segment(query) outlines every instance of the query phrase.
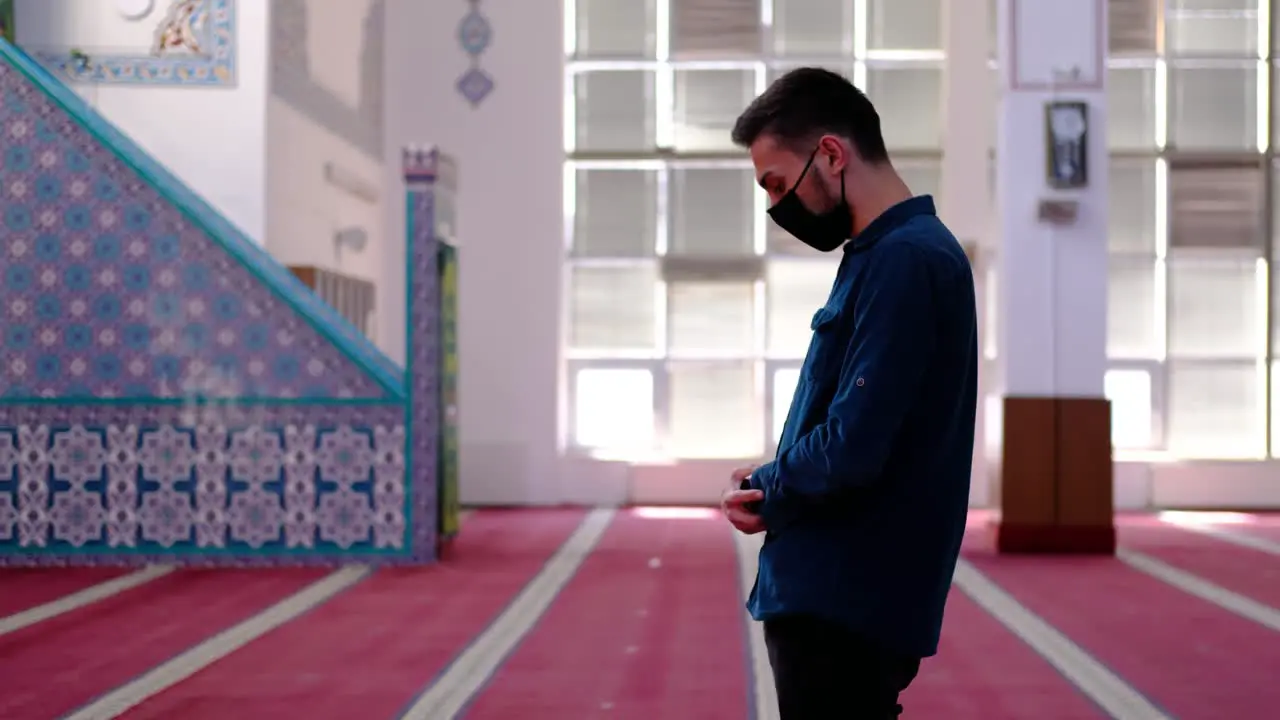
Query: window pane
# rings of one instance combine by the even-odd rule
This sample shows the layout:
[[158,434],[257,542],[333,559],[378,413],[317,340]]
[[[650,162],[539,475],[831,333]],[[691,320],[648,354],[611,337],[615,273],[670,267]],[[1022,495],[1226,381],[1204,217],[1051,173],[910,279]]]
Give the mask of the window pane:
[[573,254],[582,257],[640,257],[653,255],[655,251],[658,225],[658,203],[659,181],[657,172],[637,169],[581,169],[576,171],[576,193],[574,211]]
[[941,172],[941,160],[930,160],[913,158],[895,161],[894,165],[901,177],[915,196],[930,195],[934,197],[935,205],[941,206],[940,192]]
[[799,64],[783,62],[779,62],[770,66],[766,72],[767,84],[771,84],[787,72],[802,67],[820,67],[841,75],[852,82],[854,68],[853,64],[828,63]]
[[1270,371],[1271,407],[1271,455],[1274,459],[1280,455],[1280,360],[1271,364]]
[[867,93],[879,113],[887,145],[891,149],[941,149],[941,92],[942,72],[937,66],[912,64],[908,65],[872,66],[868,68]]
[[[1271,327],[1271,343],[1273,354],[1280,355],[1280,266],[1273,260],[1271,279],[1271,309],[1269,320]],[[1280,382],[1280,376],[1275,379]]]
[[999,320],[1000,316],[999,291],[999,283],[1000,267],[998,259],[994,253],[986,262],[988,267],[984,275],[983,292],[985,296],[984,316],[982,328],[985,335],[982,339],[983,357],[989,360],[997,359],[999,351]]
[[574,389],[574,427],[575,443],[580,446],[614,450],[623,449],[647,449],[653,447],[655,427],[653,393],[654,385],[652,373],[644,369],[605,369],[590,368],[580,370],[576,373]]
[[1154,67],[1113,67],[1108,70],[1108,121],[1107,126],[1109,147],[1115,149],[1138,150],[1154,150],[1156,146],[1156,79]]
[[1170,163],[1170,224],[1169,243],[1172,248],[1231,248],[1260,249],[1263,234],[1264,174],[1259,166],[1234,166]]
[[647,71],[598,71],[579,73],[575,79],[576,125],[576,149],[580,151],[653,151],[656,147],[656,136],[654,102],[654,73]]
[[868,47],[872,50],[942,50],[941,18],[943,14],[941,0],[868,0]]
[[673,214],[673,223],[670,253],[694,256],[741,256],[754,254],[753,234],[756,217],[754,202],[756,187],[752,170],[733,168],[681,168],[673,171],[670,204]]
[[1108,24],[1109,46],[1112,55],[1149,55],[1155,53],[1157,44],[1159,3],[1164,0],[1108,0],[1109,15]]
[[1153,438],[1153,386],[1150,373],[1144,370],[1130,369],[1113,369],[1106,372],[1104,378],[1104,395],[1111,402],[1112,440],[1114,447],[1128,449],[1150,448]]
[[1176,259],[1169,263],[1170,306],[1168,316],[1170,355],[1183,358],[1251,358],[1260,354],[1263,346],[1261,321],[1265,306],[1257,283],[1257,261],[1207,260]]
[[1264,390],[1257,365],[1252,363],[1226,366],[1173,363],[1169,367],[1168,449],[1180,457],[1211,458],[1256,457],[1265,450],[1265,433],[1263,419]]
[[751,70],[675,70],[674,142],[676,151],[691,152],[734,149],[730,134],[736,119],[755,96],[755,72]]
[[853,0],[774,0],[773,50],[776,55],[808,55],[812,56],[850,54],[853,48]]
[[1170,102],[1169,145],[1182,149],[1257,150],[1257,69],[1256,62],[1238,65],[1203,65],[1181,64],[1171,66],[1169,89]]
[[1107,349],[1108,356],[1112,358],[1158,358],[1164,349],[1158,346],[1157,320],[1157,275],[1159,269],[1155,260],[1126,262],[1113,260],[1109,267]]
[[1236,55],[1256,57],[1258,45],[1258,0],[1168,0],[1167,21],[1169,52],[1175,55]]
[[695,282],[680,281],[668,284],[669,349],[672,353],[720,355],[730,354],[749,355],[754,347],[754,284],[750,282],[721,282],[717,281]]
[[722,58],[726,56],[757,55],[761,49],[761,0],[681,0],[671,3],[671,27],[670,48],[673,56],[680,58]]
[[775,444],[779,441],[783,432],[794,394],[799,380],[800,372],[799,368],[784,368],[773,371],[773,379],[772,426],[771,431]]
[[656,0],[576,0],[576,45],[577,55],[583,57],[654,57],[656,48]]
[[1156,163],[1152,161],[1132,161],[1113,159],[1110,166],[1109,179],[1110,212],[1109,216],[1108,245],[1110,252],[1132,254],[1155,254],[1156,200]]
[[569,266],[570,294],[570,346],[576,350],[653,350],[655,346],[655,293],[657,285],[656,267],[647,263],[633,266],[602,267]]
[[670,450],[678,458],[742,458],[757,457],[763,451],[763,402],[757,389],[755,369],[753,363],[672,363],[669,369],[670,383]]
[[811,260],[772,260],[766,265],[767,345],[769,355],[792,358],[804,358],[811,336],[811,321],[815,313],[824,306],[830,294],[838,266],[838,259],[823,258]]

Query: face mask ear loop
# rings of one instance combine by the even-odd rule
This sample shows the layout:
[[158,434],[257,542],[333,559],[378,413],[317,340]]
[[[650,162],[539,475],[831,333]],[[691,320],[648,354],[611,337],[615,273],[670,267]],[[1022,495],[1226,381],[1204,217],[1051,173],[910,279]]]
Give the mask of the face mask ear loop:
[[815,160],[820,148],[815,148],[799,176],[789,191],[792,193],[798,192],[799,186],[811,168]]

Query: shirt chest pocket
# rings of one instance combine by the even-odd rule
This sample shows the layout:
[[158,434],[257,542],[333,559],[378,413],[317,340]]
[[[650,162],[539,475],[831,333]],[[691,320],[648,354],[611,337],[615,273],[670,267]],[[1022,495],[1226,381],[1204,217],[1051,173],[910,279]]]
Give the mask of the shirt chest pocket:
[[820,384],[834,381],[838,376],[845,351],[846,339],[842,330],[841,316],[837,310],[824,306],[814,314],[811,323],[812,336],[802,369],[802,374],[806,379]]

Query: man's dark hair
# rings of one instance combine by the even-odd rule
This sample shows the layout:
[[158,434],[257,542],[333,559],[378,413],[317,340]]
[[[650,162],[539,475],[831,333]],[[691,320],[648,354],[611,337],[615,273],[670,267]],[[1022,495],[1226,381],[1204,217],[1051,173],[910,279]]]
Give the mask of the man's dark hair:
[[888,155],[881,129],[878,113],[866,95],[843,76],[822,68],[806,67],[790,71],[777,79],[743,111],[736,121],[731,136],[734,143],[747,148],[763,135],[774,136],[782,145],[801,153],[811,152],[817,139],[825,134],[837,135],[849,140],[865,162],[876,164],[888,161]]

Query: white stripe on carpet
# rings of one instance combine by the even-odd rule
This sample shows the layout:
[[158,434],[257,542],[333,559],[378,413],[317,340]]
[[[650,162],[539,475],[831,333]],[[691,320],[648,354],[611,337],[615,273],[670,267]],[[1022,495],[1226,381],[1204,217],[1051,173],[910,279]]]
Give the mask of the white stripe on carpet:
[[1088,697],[1117,720],[1172,720],[1141,694],[1100,662],[1048,623],[1033,613],[965,560],[960,559],[953,582],[992,616],[1052,665]]
[[1280,610],[1231,591],[1148,555],[1125,549],[1116,551],[1119,559],[1134,568],[1185,592],[1274,631],[1280,632]]
[[525,635],[529,633],[588,556],[592,553],[614,516],[614,509],[596,509],[591,512],[565,543],[498,618],[491,624],[400,717],[406,720],[450,720],[458,715],[484,686]]
[[1223,526],[1182,520],[1176,513],[1161,513],[1161,521],[1175,527],[1201,534],[1243,547],[1249,548],[1272,555],[1280,556],[1280,544],[1269,539],[1233,531]]
[[177,684],[262,636],[322,604],[367,576],[372,571],[366,566],[351,566],[338,570],[247,620],[206,640],[67,716],[62,720],[104,720],[117,717],[152,697]]
[[60,598],[0,619],[0,636],[6,635],[137,587],[172,572],[173,568],[168,566],[149,566],[135,572],[100,583]]

